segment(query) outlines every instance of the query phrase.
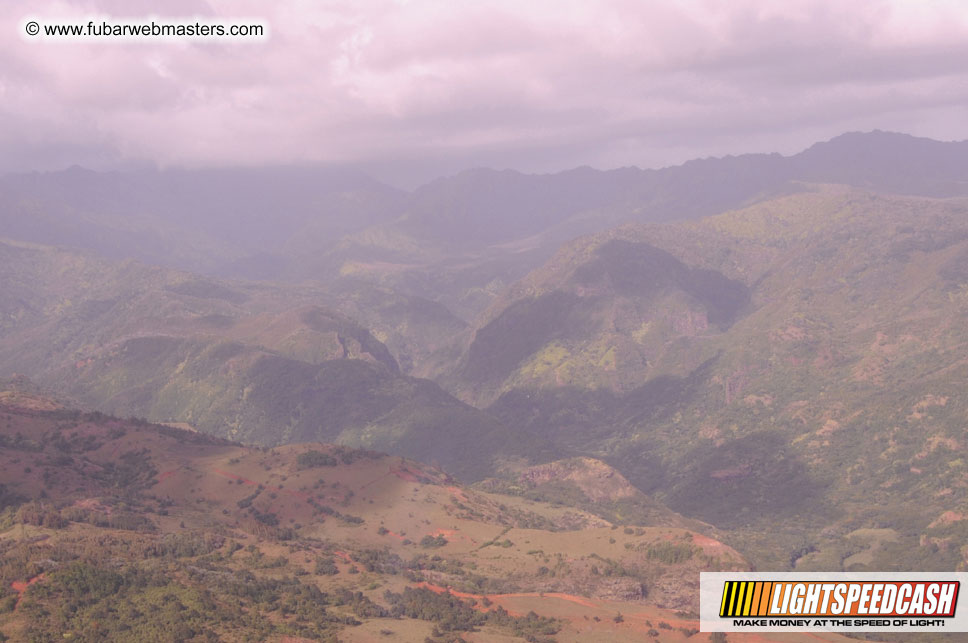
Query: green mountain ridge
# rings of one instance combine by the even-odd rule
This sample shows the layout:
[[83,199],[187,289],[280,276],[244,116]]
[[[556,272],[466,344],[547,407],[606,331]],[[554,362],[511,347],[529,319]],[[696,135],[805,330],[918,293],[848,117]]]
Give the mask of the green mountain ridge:
[[[968,412],[957,394],[968,377],[968,339],[964,327],[968,233],[968,205],[964,201],[885,196],[833,187],[782,198],[686,225],[627,227],[571,243],[546,265],[516,285],[481,320],[458,373],[492,372],[492,391],[476,399],[498,418],[575,451],[606,459],[640,489],[656,495],[676,511],[755,538],[744,552],[758,546],[762,563],[772,547],[795,547],[805,537],[813,550],[799,564],[842,565],[832,558],[846,535],[860,528],[891,528],[903,534],[887,550],[900,561],[916,560],[942,568],[964,564],[957,544],[964,523],[951,523],[939,530],[940,515],[965,508],[968,480],[964,471],[964,425]],[[693,270],[713,271],[725,283],[739,282],[749,293],[727,326],[716,326],[706,310],[679,293],[650,304],[651,292],[633,297],[647,313],[636,310],[621,290],[589,290],[581,275],[600,273],[601,254],[619,242],[629,248],[659,247]],[[492,334],[518,350],[497,368],[474,348]],[[541,301],[558,301],[596,311],[629,310],[629,314],[573,317],[539,306]],[[441,378],[459,396],[472,400],[481,390],[467,375],[462,379]],[[658,313],[681,323],[656,324]],[[890,569],[895,563],[880,557],[875,562]],[[562,319],[575,322],[564,334]],[[634,328],[635,319],[644,320],[647,328]]]
[[[0,303],[3,318],[0,337],[0,366],[6,373],[22,373],[88,407],[112,413],[188,424],[205,432],[247,442],[273,445],[297,441],[328,441],[422,455],[469,479],[479,479],[493,471],[496,458],[528,452],[552,456],[543,442],[511,431],[489,415],[456,400],[432,382],[404,375],[387,347],[356,321],[315,304],[326,294],[312,289],[281,290],[264,284],[219,282],[189,274],[130,262],[119,264],[63,250],[0,243],[0,273],[11,286]],[[432,306],[419,309],[417,331],[433,334],[432,322],[440,312]],[[444,316],[445,328],[458,331],[462,326]]]
[[[963,564],[957,543],[965,522],[941,517],[966,515],[963,430],[966,411],[958,393],[968,373],[964,330],[968,205],[963,199],[901,198],[827,185],[692,223],[621,227],[570,242],[545,264],[506,290],[470,329],[437,304],[422,306],[384,286],[335,289],[228,281],[28,244],[0,244],[0,274],[7,286],[0,301],[0,364],[94,408],[166,422],[185,422],[212,434],[266,444],[322,439],[431,459],[469,481],[488,478],[522,457],[531,465],[580,454],[606,461],[645,494],[687,517],[714,525],[759,566],[837,569],[918,564],[945,570]],[[320,304],[331,303],[395,330],[396,346],[415,346],[411,354],[391,349],[361,324]],[[888,541],[866,545],[850,534],[867,529],[891,529]],[[396,355],[405,355],[439,383],[406,376]]]
[[547,385],[626,390],[645,379],[655,363],[681,358],[682,346],[675,345],[676,356],[669,356],[670,338],[725,330],[749,301],[748,287],[713,270],[690,268],[670,254],[647,243],[612,239],[590,251],[590,256],[552,286],[539,286],[498,312],[489,312],[491,319],[477,330],[457,374],[475,392],[477,404],[509,377],[514,379],[513,388]]
[[560,245],[580,235],[597,233],[621,224],[688,221],[807,189],[805,183],[835,183],[894,193],[937,197],[968,196],[968,142],[939,142],[890,132],[848,133],[788,157],[777,154],[750,154],[692,161],[676,166],[652,170],[632,167],[603,171],[585,167],[540,176],[481,168],[438,179],[408,193],[388,187],[355,170],[329,167],[289,167],[119,172],[94,172],[76,167],[60,172],[0,176],[0,221],[6,238],[93,251],[111,259],[127,258],[229,278],[338,283],[347,275],[393,289],[399,294],[440,302],[468,323],[492,303],[500,291],[549,259]]

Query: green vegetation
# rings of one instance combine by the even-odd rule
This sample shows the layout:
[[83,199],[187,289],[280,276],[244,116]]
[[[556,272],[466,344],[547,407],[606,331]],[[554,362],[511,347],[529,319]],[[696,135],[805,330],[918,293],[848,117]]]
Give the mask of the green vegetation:
[[433,536],[427,535],[422,538],[419,543],[422,548],[429,549],[443,547],[448,543],[447,539],[442,535]]
[[[245,640],[258,640],[271,634],[287,634],[315,638],[333,638],[340,625],[353,624],[354,620],[329,613],[328,608],[348,605],[356,612],[380,611],[362,597],[322,593],[313,586],[295,582],[260,579],[243,572],[226,572],[210,566],[206,569],[188,568],[188,581],[174,581],[169,573],[156,569],[126,565],[117,570],[91,562],[75,562],[46,576],[43,583],[30,586],[19,608],[28,619],[27,635],[33,640],[50,640],[67,636],[76,640],[220,640],[224,634],[233,633]],[[276,612],[281,618],[270,620],[258,616],[270,612]]]
[[303,468],[310,468],[326,466],[337,466],[338,460],[329,454],[316,450],[311,450],[300,454],[297,458],[297,464]]
[[335,575],[339,573],[339,570],[332,558],[327,556],[316,558],[314,569],[314,573],[320,575]]
[[[576,240],[510,290],[482,321],[449,386],[482,404],[501,421],[552,441],[558,448],[594,454],[616,468],[634,486],[675,511],[731,532],[724,537],[762,568],[785,568],[793,564],[829,569],[861,564],[836,542],[858,528],[896,528],[911,549],[887,563],[907,569],[963,565],[949,549],[926,546],[930,524],[952,508],[964,514],[965,491],[951,482],[964,467],[962,431],[968,408],[950,382],[965,375],[962,270],[958,267],[968,238],[963,202],[880,196],[833,187],[784,197],[685,226],[628,227]],[[585,491],[562,475],[536,484],[511,481],[499,490],[582,507],[614,521],[652,524],[670,518],[636,499],[590,501]],[[487,361],[499,342],[516,352],[500,363]],[[548,302],[569,302],[551,315]]]
[[489,624],[510,629],[514,636],[522,637],[529,641],[546,641],[561,629],[557,620],[542,617],[532,612],[523,617],[513,617],[500,607],[493,610],[484,612],[474,609],[474,604],[456,597],[449,593],[439,593],[423,588],[405,588],[402,593],[386,592],[384,598],[390,606],[390,615],[433,621],[444,632],[475,631],[480,627]]
[[[54,614],[32,637],[83,636],[92,623],[131,622],[131,636],[152,638],[183,611],[189,638],[232,637],[218,613],[268,620],[259,636],[303,631],[326,639],[349,622],[421,604],[442,637],[491,624],[486,613],[453,597],[400,594],[409,582],[479,594],[498,588],[533,593],[583,591],[642,600],[643,588],[659,593],[706,568],[829,570],[964,570],[968,498],[965,433],[968,329],[968,219],[964,200],[883,196],[846,188],[797,186],[785,195],[686,225],[628,225],[552,247],[621,213],[575,211],[560,192],[540,199],[510,175],[483,172],[429,187],[396,224],[359,230],[312,264],[293,263],[294,274],[344,273],[330,282],[288,286],[219,280],[38,246],[0,243],[0,368],[28,374],[64,395],[131,419],[67,410],[20,377],[0,392],[0,565],[0,627],[24,626],[22,614]],[[581,216],[572,221],[536,205],[534,220],[511,222],[537,237],[527,242],[488,228],[480,236],[512,245],[475,250],[474,257],[450,256],[446,234],[518,191]],[[465,202],[465,189],[492,200],[457,214],[440,206]],[[114,591],[132,616],[112,614],[104,595]],[[371,449],[418,457],[441,467],[419,467]],[[372,593],[390,583],[397,603],[384,606]],[[158,426],[138,418],[187,424],[197,431]],[[712,213],[711,205],[689,200],[693,213]],[[679,537],[691,528],[714,541]],[[730,203],[759,193],[746,185]],[[321,605],[322,621],[299,615]],[[458,481],[484,481],[468,494]],[[657,192],[646,211],[662,210]],[[227,439],[268,447],[243,449]],[[320,440],[334,445],[282,446]],[[473,322],[457,320],[444,302]]]
[[686,562],[702,550],[691,543],[679,543],[668,541],[664,541],[654,544],[650,544],[646,550],[646,558],[650,560],[656,560],[668,564],[678,564]]

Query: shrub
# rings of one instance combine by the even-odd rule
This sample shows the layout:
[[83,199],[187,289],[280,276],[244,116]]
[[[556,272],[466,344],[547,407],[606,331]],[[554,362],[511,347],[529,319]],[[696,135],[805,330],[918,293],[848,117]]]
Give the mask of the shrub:
[[424,548],[437,548],[442,547],[448,543],[448,542],[443,535],[433,536],[427,535],[422,538],[419,544]]
[[312,468],[326,466],[336,466],[338,463],[337,459],[326,453],[316,450],[311,450],[300,454],[297,458],[297,465],[301,468]]

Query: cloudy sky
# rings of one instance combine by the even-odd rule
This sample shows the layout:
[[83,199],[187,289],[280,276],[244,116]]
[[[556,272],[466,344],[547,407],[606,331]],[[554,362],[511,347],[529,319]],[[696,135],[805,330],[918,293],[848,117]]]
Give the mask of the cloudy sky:
[[[478,165],[548,172],[579,165],[659,167],[697,157],[759,151],[790,153],[848,130],[886,129],[946,140],[968,139],[968,2],[860,0],[599,1],[539,0],[281,0],[258,2],[243,0],[101,0],[56,2],[5,0],[0,11],[0,167],[0,171],[59,168],[75,163],[95,167],[153,164],[164,167],[317,162],[355,164],[401,184]],[[52,22],[142,18],[153,15],[183,18],[197,16],[235,21],[254,17],[270,26],[268,40],[248,42],[56,42],[24,35],[24,21]]]

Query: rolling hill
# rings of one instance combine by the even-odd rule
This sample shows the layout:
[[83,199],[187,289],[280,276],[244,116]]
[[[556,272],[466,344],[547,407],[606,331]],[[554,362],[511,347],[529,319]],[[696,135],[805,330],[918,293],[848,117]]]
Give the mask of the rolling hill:
[[695,627],[697,571],[701,569],[744,569],[748,565],[732,548],[678,524],[670,513],[663,524],[620,528],[579,509],[462,487],[441,470],[399,457],[321,444],[255,448],[188,431],[64,408],[21,382],[0,405],[0,515],[8,528],[0,539],[0,633],[23,640],[269,640],[455,640],[586,640],[589,635],[630,642],[648,634],[659,641],[704,640]]

